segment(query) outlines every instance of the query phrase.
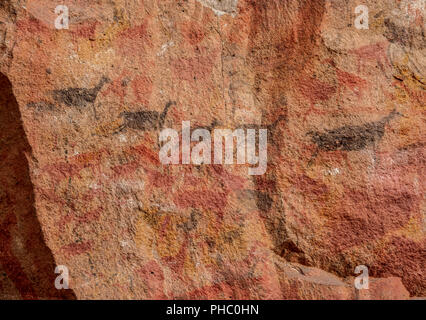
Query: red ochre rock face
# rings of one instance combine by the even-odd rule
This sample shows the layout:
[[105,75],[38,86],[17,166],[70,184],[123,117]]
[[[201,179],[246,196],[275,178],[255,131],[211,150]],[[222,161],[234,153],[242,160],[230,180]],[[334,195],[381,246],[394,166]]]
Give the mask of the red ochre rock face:
[[1,106],[0,113],[0,132],[1,150],[0,157],[1,161],[0,176],[1,183],[0,192],[0,210],[1,214],[0,225],[0,298],[5,299],[21,298],[28,299],[44,298],[43,299],[73,298],[74,296],[71,291],[58,291],[54,286],[55,274],[53,273],[55,266],[53,255],[44,242],[43,235],[35,208],[35,200],[33,187],[30,176],[28,161],[26,157],[31,155],[31,148],[28,143],[22,124],[19,108],[13,93],[11,84],[5,75],[0,75],[0,102]]
[[[23,2],[8,0],[0,3],[0,299],[402,299],[426,295],[425,262],[425,112],[424,9],[419,1],[362,1],[369,9],[369,30],[355,28],[357,1],[260,0],[218,1],[111,1],[107,3],[64,0],[70,11],[69,29],[55,29],[55,0],[30,0]],[[159,158],[159,135],[162,128],[180,130],[182,121],[191,121],[191,127],[213,129],[268,128],[268,166],[265,175],[249,176],[246,165],[163,165]],[[359,264],[369,267],[369,290],[354,289],[354,270]],[[57,264],[69,268],[69,290],[57,290],[54,285]]]

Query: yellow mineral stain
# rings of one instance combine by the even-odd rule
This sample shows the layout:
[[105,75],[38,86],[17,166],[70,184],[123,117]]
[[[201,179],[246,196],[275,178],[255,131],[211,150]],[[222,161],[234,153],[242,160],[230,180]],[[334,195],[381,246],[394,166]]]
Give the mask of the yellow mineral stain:
[[94,133],[101,136],[109,136],[112,134],[117,132],[124,123],[122,119],[120,118],[114,121],[101,124],[95,128]]
[[420,241],[424,240],[424,233],[421,227],[422,223],[417,220],[416,217],[412,216],[406,225],[402,226],[402,227],[391,234],[393,236],[404,236],[412,240],[416,241]]
[[155,234],[151,227],[142,219],[140,219],[136,222],[135,231],[135,235],[134,240],[138,248],[143,249],[148,255],[147,259],[148,258],[150,258],[154,259],[154,257],[152,251],[154,244]]
[[157,251],[160,257],[175,257],[181,250],[185,240],[182,234],[179,233],[177,229],[177,224],[173,222],[172,215],[168,215],[160,218],[160,222],[158,227],[160,230],[157,229]]
[[[161,212],[157,207],[149,207],[144,209],[142,214],[136,225],[137,232],[136,233],[135,240],[138,244],[138,239],[141,239],[146,236],[143,234],[144,226],[149,226],[151,233],[147,235],[149,239],[154,239],[153,242],[147,243],[151,246],[155,245],[155,249],[158,255],[163,258],[166,257],[174,257],[179,253],[185,240],[182,232],[179,232],[178,227],[184,220],[179,216],[172,213],[167,213]],[[140,240],[139,243],[143,243]]]
[[122,11],[118,10],[117,11],[116,21],[112,24],[108,25],[106,28],[101,31],[97,31],[95,39],[87,39],[81,40],[78,46],[79,47],[78,54],[81,59],[85,61],[92,61],[93,63],[104,64],[113,59],[115,53],[110,49],[111,44],[120,33],[130,27],[130,23],[127,17],[123,13]]
[[410,98],[409,92],[407,92],[408,89],[414,92],[418,92],[423,93],[426,89],[426,80],[424,76],[420,74],[418,74],[414,68],[410,68],[410,56],[408,52],[397,62],[393,62],[394,73],[394,77],[403,83],[403,85],[399,85],[395,87],[394,91],[394,95],[396,99],[399,104],[406,104],[411,108],[415,108],[420,110],[424,110],[424,106],[421,102],[414,99]]
[[184,261],[184,265],[183,270],[184,268],[184,273],[189,277],[195,279],[198,277],[199,273],[197,270],[196,261],[195,261],[191,252],[188,252],[188,253],[185,257]]

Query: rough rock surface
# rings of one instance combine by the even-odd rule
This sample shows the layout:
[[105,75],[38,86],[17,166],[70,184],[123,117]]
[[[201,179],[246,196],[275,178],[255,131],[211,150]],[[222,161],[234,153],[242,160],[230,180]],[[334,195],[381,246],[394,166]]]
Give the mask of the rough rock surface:
[[[70,8],[69,29],[55,29],[57,0],[1,0],[0,13],[0,298],[159,299],[400,299],[426,295],[425,256],[425,28],[423,0],[177,0],[151,1],[129,0],[60,0]],[[268,128],[268,170],[263,176],[248,176],[246,165],[161,165],[158,138],[161,127],[181,130],[181,121],[191,121],[192,127],[221,128]],[[352,285],[356,265],[368,265],[370,272],[370,290],[357,290]],[[54,289],[54,265],[66,265],[70,272],[70,290]],[[369,7],[369,30],[359,30],[353,25],[357,16],[353,9],[361,3]]]

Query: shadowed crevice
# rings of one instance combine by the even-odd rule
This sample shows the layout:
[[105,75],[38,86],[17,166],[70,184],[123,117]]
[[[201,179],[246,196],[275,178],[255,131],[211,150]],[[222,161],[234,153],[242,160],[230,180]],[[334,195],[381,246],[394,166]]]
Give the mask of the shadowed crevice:
[[31,148],[27,140],[22,123],[18,104],[12,90],[12,86],[8,78],[0,73],[0,299],[76,299],[75,295],[72,290],[57,290],[53,284],[57,275],[54,272],[56,265],[52,254],[44,241],[41,227],[36,215],[34,193],[26,154],[31,154]]
[[[287,103],[287,97],[296,85],[295,81],[302,74],[308,72],[310,64],[316,53],[320,48],[321,23],[326,10],[325,1],[293,0],[260,0],[247,2],[252,6],[252,15],[250,23],[249,49],[248,60],[252,65],[256,80],[254,89],[257,98],[267,111],[263,116],[263,123],[270,123],[271,119],[286,118],[290,107]],[[279,177],[287,165],[291,173],[291,164],[283,162],[282,152],[288,149],[288,139],[283,137],[283,129],[287,122],[280,122],[276,127],[268,128],[268,170],[266,175],[254,177],[257,193],[257,205],[274,246],[274,251],[279,255],[283,252],[283,248],[294,248],[286,246],[286,241],[290,240],[283,202],[288,198],[282,193],[277,185]],[[295,256],[302,255],[302,250],[296,248],[301,252],[291,252]],[[305,257],[299,262],[306,263]]]

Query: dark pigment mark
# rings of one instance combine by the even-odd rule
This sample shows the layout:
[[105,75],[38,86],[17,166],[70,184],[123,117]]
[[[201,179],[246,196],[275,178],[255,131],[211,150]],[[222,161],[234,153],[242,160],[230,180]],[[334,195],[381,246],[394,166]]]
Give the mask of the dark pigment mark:
[[398,43],[403,46],[412,48],[421,49],[426,48],[425,35],[423,30],[418,30],[412,27],[406,28],[397,25],[388,19],[384,19],[384,24],[387,29],[383,35],[392,43]]
[[210,125],[206,126],[197,126],[192,129],[192,130],[203,129],[207,130],[211,132],[212,130],[218,126],[222,125],[217,119],[213,119],[213,120]]
[[273,199],[270,197],[268,193],[256,190],[255,192],[257,197],[257,201],[256,201],[258,209],[263,212],[268,212],[271,208],[273,203]]
[[47,102],[31,102],[27,104],[27,108],[35,109],[37,111],[51,111],[55,110],[55,105]]
[[[287,261],[301,264],[305,266],[309,266],[313,265],[309,262],[309,260],[306,256],[305,252],[301,249],[299,244],[294,243],[292,240],[288,239],[289,240],[286,240],[281,244],[279,250],[281,258],[282,256]],[[305,274],[302,268],[296,266],[296,267],[300,273]]]
[[188,232],[193,230],[197,227],[199,218],[199,212],[195,210],[192,210],[190,217],[186,222],[178,225],[180,227],[185,231]]
[[306,133],[311,136],[312,142],[316,144],[320,150],[327,151],[334,151],[338,150],[349,151],[356,151],[361,150],[370,145],[374,145],[383,137],[385,130],[385,125],[391,121],[396,115],[402,115],[395,110],[387,116],[376,122],[372,122],[357,126],[345,126],[332,130],[328,130],[324,133],[313,131]]
[[176,105],[176,102],[170,100],[166,105],[162,113],[155,111],[123,112],[119,115],[124,119],[124,124],[120,126],[118,131],[122,131],[123,129],[128,128],[139,130],[156,130],[162,128],[169,109],[172,105]]
[[106,83],[110,81],[107,77],[102,77],[99,83],[95,87],[90,89],[84,88],[70,88],[59,90],[53,91],[53,98],[57,101],[63,103],[68,106],[72,106],[83,107],[89,104],[93,104],[95,101],[99,92]]
[[228,232],[225,233],[223,237],[225,242],[229,243],[233,243],[235,241],[241,240],[242,235],[242,231],[239,229],[235,230],[232,230]]

